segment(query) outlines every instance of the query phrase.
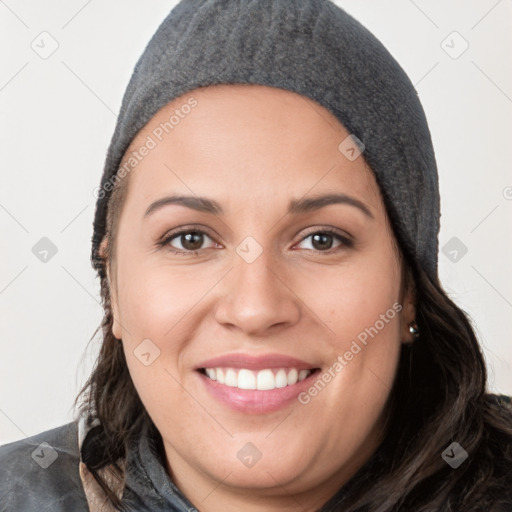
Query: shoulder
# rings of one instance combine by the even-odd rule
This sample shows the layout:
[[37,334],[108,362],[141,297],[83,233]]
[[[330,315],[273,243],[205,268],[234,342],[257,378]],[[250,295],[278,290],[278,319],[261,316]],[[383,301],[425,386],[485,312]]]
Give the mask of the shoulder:
[[25,512],[36,511],[40,512],[47,511],[58,512],[71,510],[79,512],[88,510],[87,504],[79,472],[78,428],[75,421],[53,429],[45,431],[31,437],[0,446],[0,512],[15,510]]

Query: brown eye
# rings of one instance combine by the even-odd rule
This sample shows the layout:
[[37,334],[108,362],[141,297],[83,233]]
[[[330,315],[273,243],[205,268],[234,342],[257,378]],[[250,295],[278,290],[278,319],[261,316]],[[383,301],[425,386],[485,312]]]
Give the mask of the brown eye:
[[312,236],[312,245],[315,249],[320,250],[330,249],[333,244],[333,236],[329,234],[318,233],[313,235]]
[[179,235],[179,239],[184,249],[193,251],[200,249],[204,241],[204,234],[197,232],[190,232],[188,233]]
[[338,249],[348,248],[353,246],[353,242],[347,237],[342,235],[331,229],[325,229],[312,232],[303,238],[300,243],[304,243],[306,240],[310,240],[309,247],[302,247],[309,250],[327,253],[330,252],[334,252]]
[[206,239],[213,241],[204,231],[188,229],[173,233],[166,237],[159,245],[163,247],[168,247],[172,252],[179,253],[185,253],[190,252],[191,254],[200,250],[203,249]]

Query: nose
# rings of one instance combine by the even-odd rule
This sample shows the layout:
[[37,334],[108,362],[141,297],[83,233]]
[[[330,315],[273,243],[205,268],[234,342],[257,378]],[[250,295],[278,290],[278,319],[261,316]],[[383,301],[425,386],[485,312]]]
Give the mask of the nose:
[[250,263],[240,260],[224,279],[222,292],[219,298],[215,314],[216,320],[225,326],[236,327],[246,334],[256,336],[265,334],[268,330],[273,329],[290,327],[299,321],[301,313],[300,300],[293,290],[293,283],[289,283],[282,271],[280,272],[273,259],[265,251],[254,261]]

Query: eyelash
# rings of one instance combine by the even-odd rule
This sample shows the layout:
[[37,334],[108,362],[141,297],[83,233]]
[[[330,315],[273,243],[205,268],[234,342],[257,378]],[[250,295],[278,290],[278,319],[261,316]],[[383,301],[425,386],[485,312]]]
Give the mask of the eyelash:
[[[202,249],[196,251],[192,250],[183,250],[174,248],[170,246],[170,242],[182,235],[192,233],[203,234],[213,240],[213,237],[207,232],[201,229],[196,228],[192,226],[175,231],[167,234],[162,240],[157,243],[158,247],[163,248],[167,246],[170,251],[175,254],[180,254],[187,253],[184,255],[197,255]],[[324,228],[322,229],[316,229],[309,232],[299,241],[299,244],[314,234],[327,234],[332,236],[342,243],[341,246],[324,251],[313,249],[305,249],[305,250],[327,255],[331,254],[344,247],[349,248],[353,247],[353,241],[331,228]]]

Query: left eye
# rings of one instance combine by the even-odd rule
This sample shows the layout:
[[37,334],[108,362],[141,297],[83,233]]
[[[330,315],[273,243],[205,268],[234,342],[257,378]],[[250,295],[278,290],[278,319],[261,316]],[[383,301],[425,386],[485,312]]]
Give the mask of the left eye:
[[311,243],[309,244],[313,247],[306,247],[306,249],[311,250],[315,250],[321,252],[327,252],[333,249],[333,241],[338,240],[338,245],[334,249],[341,246],[351,247],[351,242],[348,238],[344,237],[333,231],[329,230],[324,230],[322,231],[317,231],[309,234],[302,239],[301,242],[311,239]]

